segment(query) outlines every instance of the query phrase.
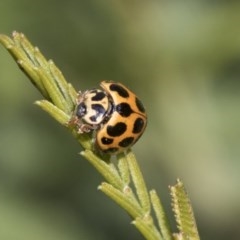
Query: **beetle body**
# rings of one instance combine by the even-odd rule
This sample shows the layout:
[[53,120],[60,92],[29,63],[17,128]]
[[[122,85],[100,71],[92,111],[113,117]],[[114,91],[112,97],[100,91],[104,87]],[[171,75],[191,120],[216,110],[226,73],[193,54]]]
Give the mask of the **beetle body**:
[[109,81],[103,81],[100,85],[102,89],[96,89],[88,90],[78,95],[76,109],[74,115],[79,134],[93,130],[95,131],[95,142],[97,149],[105,153],[116,154],[128,149],[134,144],[135,144],[145,130],[147,123],[147,116],[143,105],[136,95],[122,84]]

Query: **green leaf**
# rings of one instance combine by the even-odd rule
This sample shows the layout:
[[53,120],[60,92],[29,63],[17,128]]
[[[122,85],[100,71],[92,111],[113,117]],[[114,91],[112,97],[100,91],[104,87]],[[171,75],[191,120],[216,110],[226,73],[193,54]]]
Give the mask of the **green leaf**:
[[128,152],[126,156],[129,167],[131,174],[132,180],[133,178],[134,185],[136,189],[137,195],[139,199],[141,205],[145,212],[150,212],[150,201],[149,196],[144,179],[143,178],[141,171],[137,163],[135,156],[132,151],[128,151]]
[[66,123],[70,120],[70,116],[68,115],[60,109],[58,108],[50,102],[46,100],[42,100],[38,101],[35,101],[36,105],[40,106],[43,110],[50,114],[50,116],[51,116],[61,124],[66,126]]
[[164,240],[172,240],[173,238],[170,229],[169,222],[168,220],[165,212],[159,197],[158,196],[155,190],[151,190],[150,193],[151,200],[154,211],[155,212],[158,223],[160,229]]
[[183,184],[178,178],[176,185],[170,187],[170,190],[172,198],[172,205],[176,220],[178,229],[180,232],[180,236],[185,240],[191,239],[192,240],[198,240],[200,239],[196,225],[194,215],[190,201]]
[[137,204],[137,202],[131,200],[133,199],[127,194],[113,187],[112,185],[105,182],[98,187],[99,191],[100,190],[105,193],[105,194],[111,198],[119,205],[124,209],[134,218],[138,217],[140,215],[141,211],[140,205]]
[[124,153],[118,155],[118,167],[120,174],[121,177],[125,185],[129,185],[130,181],[130,172],[128,166],[128,161]]
[[104,160],[100,158],[91,151],[90,150],[86,150],[81,152],[81,155],[85,157],[101,174],[105,179],[115,187],[118,189],[122,190],[124,187],[124,185],[119,175],[115,169],[105,161]]
[[152,222],[152,218],[148,215],[143,218],[138,218],[136,219],[132,222],[147,240],[163,240],[163,239],[160,234],[155,227]]

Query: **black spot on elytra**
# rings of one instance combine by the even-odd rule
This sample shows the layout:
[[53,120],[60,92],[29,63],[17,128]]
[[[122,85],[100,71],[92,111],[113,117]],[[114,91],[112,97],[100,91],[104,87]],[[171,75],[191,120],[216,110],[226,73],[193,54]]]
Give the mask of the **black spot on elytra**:
[[113,126],[109,125],[107,128],[107,134],[112,137],[115,137],[120,136],[126,131],[127,127],[125,123],[121,122],[117,123],[117,124]]
[[128,137],[124,139],[120,142],[119,141],[119,146],[126,148],[128,147],[133,143],[134,139],[133,137]]
[[119,94],[118,95],[124,98],[128,98],[129,96],[129,94],[127,90],[118,84],[111,83],[113,84],[110,85],[110,89],[111,91],[115,91]]
[[86,106],[83,102],[81,103],[77,106],[76,112],[76,116],[79,117],[83,117],[86,113]]
[[96,95],[92,97],[91,100],[94,101],[100,101],[107,95],[105,93],[101,91],[99,92],[96,91],[95,94]]
[[143,113],[145,113],[145,109],[141,101],[136,97],[135,100],[136,105],[139,111]]
[[122,117],[126,117],[130,116],[133,112],[133,111],[128,103],[121,103],[116,106],[116,110]]
[[102,144],[107,145],[112,144],[113,143],[113,139],[105,137],[102,137],[101,140]]
[[137,118],[134,123],[133,129],[132,132],[136,134],[141,132],[144,126],[144,120],[141,118]]

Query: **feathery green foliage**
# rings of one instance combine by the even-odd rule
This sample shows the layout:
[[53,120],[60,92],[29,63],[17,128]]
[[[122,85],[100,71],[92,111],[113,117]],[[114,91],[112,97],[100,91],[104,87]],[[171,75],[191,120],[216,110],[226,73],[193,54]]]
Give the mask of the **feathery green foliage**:
[[[33,84],[41,93],[44,99],[36,101],[35,103],[61,124],[70,130],[83,148],[81,155],[90,162],[103,177],[106,182],[101,183],[98,188],[113,200],[127,212],[133,218],[132,222],[145,238],[149,240],[191,239],[199,239],[198,233],[193,213],[188,196],[186,194],[182,183],[179,180],[176,185],[171,187],[172,204],[178,228],[181,233],[175,234],[171,233],[169,224],[164,209],[158,196],[155,190],[149,192],[147,188],[143,177],[135,156],[131,150],[117,155],[117,165],[111,161],[111,156],[105,155],[99,155],[92,150],[92,134],[78,134],[76,130],[68,123],[72,116],[76,103],[75,101],[77,93],[71,84],[67,82],[59,69],[57,68],[52,60],[46,60],[37,47],[33,47],[26,37],[22,33],[14,32],[11,38],[5,35],[0,35],[0,42],[10,53],[16,61],[21,69],[29,78]],[[158,225],[154,222],[153,213],[155,213]]]

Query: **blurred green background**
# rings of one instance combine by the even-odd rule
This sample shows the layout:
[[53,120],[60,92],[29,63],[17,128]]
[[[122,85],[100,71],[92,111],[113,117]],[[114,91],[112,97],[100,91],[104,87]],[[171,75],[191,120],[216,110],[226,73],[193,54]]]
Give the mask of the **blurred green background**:
[[[60,1],[0,0],[0,32],[9,35],[14,30],[23,32],[49,58],[53,59],[68,80],[78,89],[83,90],[97,86],[101,80],[106,79],[121,82],[136,92],[145,105],[150,120],[146,132],[134,148],[149,188],[155,188],[160,195],[172,221],[170,198],[168,194],[168,184],[174,184],[178,176],[184,181],[193,204],[200,234],[203,239],[239,239],[240,233],[240,52],[240,1],[207,1],[202,0],[188,1],[175,0],[121,1],[99,0]],[[4,48],[0,46],[0,240],[60,240],[95,239],[102,240],[143,239],[130,222],[130,217],[97,189],[97,185],[103,180],[89,164],[77,154],[81,149],[68,131],[54,122],[51,118],[32,103],[41,97],[18,67]]]

